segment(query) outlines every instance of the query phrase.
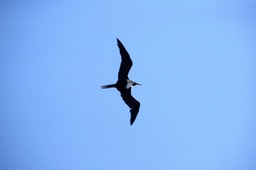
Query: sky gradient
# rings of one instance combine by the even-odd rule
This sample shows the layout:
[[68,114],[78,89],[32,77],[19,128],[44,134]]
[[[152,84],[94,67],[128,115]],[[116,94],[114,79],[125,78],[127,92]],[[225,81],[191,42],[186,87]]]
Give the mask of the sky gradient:
[[[256,95],[255,91],[256,83],[256,47],[256,22],[255,18],[256,2],[252,0],[197,0],[187,1],[170,0],[108,1],[91,0],[62,1],[54,0],[34,1],[0,0],[0,43],[1,47],[0,58],[0,101],[0,170],[97,170],[101,169],[118,170],[157,170],[255,170],[256,166]],[[134,64],[128,77],[143,85],[132,89],[132,94],[141,104],[140,112],[133,126],[129,125],[130,114],[129,109],[122,100],[118,91],[114,89],[102,90],[101,85],[115,83],[121,59],[115,37],[120,39],[130,54]]]

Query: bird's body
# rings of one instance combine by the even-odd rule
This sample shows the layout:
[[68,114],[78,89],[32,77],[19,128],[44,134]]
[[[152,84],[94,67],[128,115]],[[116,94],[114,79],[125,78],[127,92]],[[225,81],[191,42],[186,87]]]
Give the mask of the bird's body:
[[141,85],[133,81],[128,78],[128,74],[133,64],[131,59],[128,53],[123,45],[119,39],[117,39],[117,41],[121,56],[122,59],[118,74],[118,79],[116,83],[117,84],[113,84],[101,86],[103,88],[101,89],[112,88],[116,88],[121,94],[121,96],[125,103],[129,106],[131,115],[130,124],[132,125],[134,122],[136,118],[139,111],[140,105],[140,104],[131,94],[131,87],[137,85]]

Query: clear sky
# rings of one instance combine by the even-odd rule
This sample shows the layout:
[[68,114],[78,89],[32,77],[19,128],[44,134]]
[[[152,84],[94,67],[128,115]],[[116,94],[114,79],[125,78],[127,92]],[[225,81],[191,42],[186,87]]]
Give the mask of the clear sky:
[[[43,0],[39,1],[25,0],[0,0],[0,79],[0,170],[135,170],[256,170],[256,66],[256,0],[139,0],[135,1],[113,0],[106,1],[94,0]],[[129,124],[130,115],[129,110],[115,89],[101,90],[100,85],[115,83],[121,59],[116,42],[116,36],[121,40],[133,59],[133,64],[129,77],[143,86],[133,88],[132,95],[142,103],[138,117],[131,128]]]

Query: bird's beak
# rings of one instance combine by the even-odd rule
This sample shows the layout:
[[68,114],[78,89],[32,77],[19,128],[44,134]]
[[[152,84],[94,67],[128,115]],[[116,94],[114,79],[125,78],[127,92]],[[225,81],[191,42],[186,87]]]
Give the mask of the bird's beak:
[[136,84],[136,85],[143,86],[141,84],[137,83]]

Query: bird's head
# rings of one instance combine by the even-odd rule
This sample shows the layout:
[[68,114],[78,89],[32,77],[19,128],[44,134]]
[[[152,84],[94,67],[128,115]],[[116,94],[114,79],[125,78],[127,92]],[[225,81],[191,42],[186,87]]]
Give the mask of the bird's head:
[[141,86],[141,84],[134,82],[133,82],[132,86],[136,86],[137,85]]

